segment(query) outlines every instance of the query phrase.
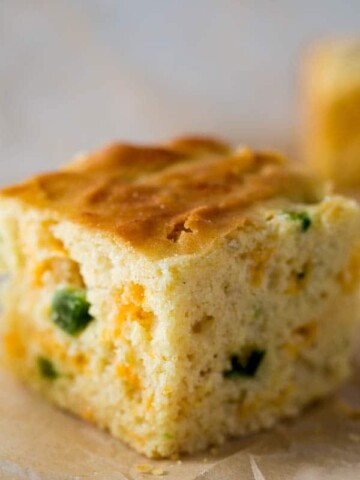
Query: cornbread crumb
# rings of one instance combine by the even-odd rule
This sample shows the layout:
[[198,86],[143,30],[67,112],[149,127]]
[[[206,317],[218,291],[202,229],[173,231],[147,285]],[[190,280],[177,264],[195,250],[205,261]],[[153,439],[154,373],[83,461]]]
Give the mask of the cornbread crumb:
[[[302,169],[275,154],[232,148],[214,140],[184,139],[163,147],[142,147],[115,145],[76,160],[57,172],[38,176],[0,192],[0,264],[8,275],[3,294],[2,338],[5,364],[25,382],[52,401],[107,430],[151,458],[170,458],[177,462],[178,454],[200,452],[212,445],[211,456],[227,438],[271,427],[279,418],[295,416],[305,405],[334,391],[348,376],[357,315],[360,260],[358,240],[359,212],[356,202],[329,194],[327,187]],[[143,473],[166,474],[160,467],[143,465]]]
[[153,475],[151,476],[162,476],[166,475],[166,471],[163,469],[159,467],[154,467],[153,465],[149,464],[140,464],[136,466],[137,471],[141,473]]
[[161,476],[166,475],[166,471],[158,467],[159,468],[154,468],[152,471],[152,475],[157,476]]
[[149,464],[138,464],[140,465],[136,465],[136,468],[139,472],[144,473],[148,473],[152,472],[153,468],[154,468],[153,465]]

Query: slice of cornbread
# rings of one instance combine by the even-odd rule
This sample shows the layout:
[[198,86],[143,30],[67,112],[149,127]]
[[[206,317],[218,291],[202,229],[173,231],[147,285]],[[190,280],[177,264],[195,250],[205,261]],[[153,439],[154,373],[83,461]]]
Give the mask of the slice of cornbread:
[[347,187],[360,186],[360,37],[353,39],[346,39],[321,42],[310,51],[306,63],[304,73],[304,104],[303,127],[303,140],[307,161],[322,175],[326,178],[332,179],[340,188]]
[[179,452],[196,452],[227,437],[271,426],[278,418],[296,414],[305,404],[334,390],[348,376],[351,347],[357,316],[357,294],[360,255],[356,241],[359,223],[358,209],[352,201],[327,194],[325,186],[274,154],[254,152],[246,148],[234,150],[214,140],[184,139],[159,148],[114,145],[74,161],[56,173],[45,174],[0,191],[0,220],[2,263],[8,277],[3,296],[4,310],[2,330],[6,363],[20,378],[61,406],[105,428],[148,456],[167,456]]

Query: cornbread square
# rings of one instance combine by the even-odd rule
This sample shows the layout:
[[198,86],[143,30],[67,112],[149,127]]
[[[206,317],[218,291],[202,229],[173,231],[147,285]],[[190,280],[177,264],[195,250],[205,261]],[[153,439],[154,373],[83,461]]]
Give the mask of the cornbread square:
[[57,172],[37,176],[21,184],[1,190],[0,199],[1,264],[8,277],[2,296],[4,312],[1,324],[5,363],[18,377],[58,405],[106,429],[149,457],[167,457],[180,452],[195,452],[223,442],[225,438],[271,426],[279,418],[295,415],[304,405],[333,391],[349,375],[349,362],[357,315],[357,292],[359,272],[359,251],[358,246],[359,214],[355,202],[331,195],[323,184],[275,154],[240,148],[235,150],[215,140],[187,138],[157,148],[117,144],[79,158]]
[[341,188],[360,186],[360,37],[353,39],[344,39],[328,41],[323,41],[311,49],[305,63],[304,89],[303,142],[307,161],[324,177],[332,180]]

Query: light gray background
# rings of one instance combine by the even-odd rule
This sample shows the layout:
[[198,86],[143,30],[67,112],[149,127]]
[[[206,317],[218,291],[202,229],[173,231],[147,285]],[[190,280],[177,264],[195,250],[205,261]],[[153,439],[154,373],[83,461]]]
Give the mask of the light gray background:
[[144,141],[164,139],[172,135],[189,132],[215,132],[234,142],[281,148],[287,152],[293,150],[296,138],[299,61],[304,48],[314,40],[330,34],[360,34],[360,0],[37,0],[0,0],[0,184],[16,180],[38,170],[50,169],[69,158],[75,152],[87,150],[114,139]]

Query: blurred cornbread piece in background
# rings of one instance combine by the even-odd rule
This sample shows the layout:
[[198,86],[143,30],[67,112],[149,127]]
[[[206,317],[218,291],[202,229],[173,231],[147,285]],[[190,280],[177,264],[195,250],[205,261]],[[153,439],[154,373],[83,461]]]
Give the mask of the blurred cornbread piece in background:
[[343,39],[324,41],[317,44],[310,50],[305,62],[304,75],[303,124],[302,135],[306,160],[313,168],[325,178],[333,180],[337,187],[343,188],[360,186],[360,37],[352,39]]
[[322,183],[276,154],[255,152],[247,148],[234,150],[216,140],[189,138],[158,147],[115,144],[92,154],[83,156],[56,172],[38,176],[0,192],[0,266],[9,275],[3,295],[2,339],[6,365],[25,382],[57,404],[106,429],[148,456],[169,456],[181,452],[194,452],[222,442],[225,438],[271,426],[278,418],[295,415],[304,405],[333,391],[348,375],[355,326],[358,315],[357,296],[360,269],[358,245],[359,213],[355,203],[337,196],[329,196]]

